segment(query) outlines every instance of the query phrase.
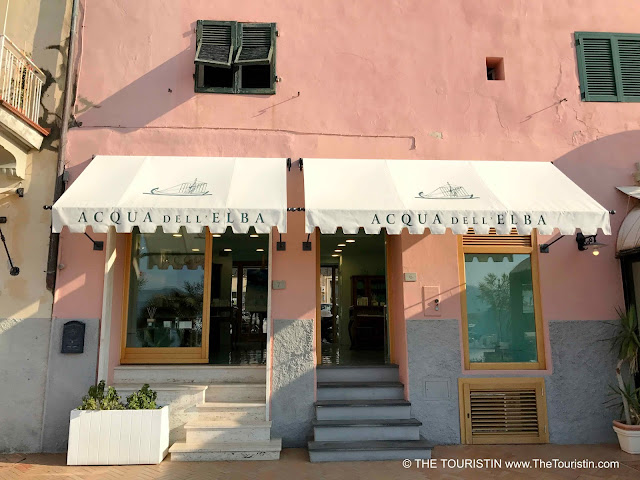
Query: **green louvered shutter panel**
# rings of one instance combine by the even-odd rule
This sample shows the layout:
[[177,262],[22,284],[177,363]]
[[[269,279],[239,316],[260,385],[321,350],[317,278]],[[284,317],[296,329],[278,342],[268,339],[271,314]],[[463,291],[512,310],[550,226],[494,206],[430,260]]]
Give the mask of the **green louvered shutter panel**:
[[271,23],[243,23],[239,25],[239,48],[235,57],[235,63],[241,65],[266,65],[272,62],[275,40],[275,24]]
[[619,60],[620,82],[622,86],[622,96],[621,101],[628,102],[640,102],[640,35],[621,35],[616,38],[618,50]]
[[616,81],[616,73],[614,57],[614,45],[611,35],[596,33],[579,32],[575,33],[579,71],[581,94],[585,101],[603,101],[618,102],[618,89]]
[[235,47],[236,31],[236,22],[209,21],[199,20],[197,24],[197,47],[195,59],[195,63],[223,67],[231,67]]

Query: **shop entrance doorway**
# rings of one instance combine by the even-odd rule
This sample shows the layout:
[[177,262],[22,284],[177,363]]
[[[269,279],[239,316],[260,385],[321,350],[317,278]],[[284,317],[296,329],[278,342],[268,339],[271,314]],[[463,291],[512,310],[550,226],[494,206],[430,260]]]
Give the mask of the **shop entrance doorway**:
[[385,242],[385,234],[367,235],[362,231],[354,235],[347,235],[338,230],[338,234],[320,235],[320,262],[319,281],[320,285],[319,340],[321,344],[322,364],[330,365],[383,364],[388,362],[388,319]]
[[255,233],[245,234],[236,234],[229,231],[223,234],[214,234],[212,240],[211,267],[209,364],[231,365],[266,364],[266,353],[269,281],[268,268],[269,236]]

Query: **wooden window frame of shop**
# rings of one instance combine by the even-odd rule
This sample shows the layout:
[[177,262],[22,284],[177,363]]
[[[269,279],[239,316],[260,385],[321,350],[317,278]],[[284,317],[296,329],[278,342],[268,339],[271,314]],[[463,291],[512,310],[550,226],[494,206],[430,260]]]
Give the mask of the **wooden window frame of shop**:
[[[486,245],[464,245],[464,238],[468,235],[458,235],[458,266],[459,274],[461,307],[464,366],[466,370],[544,370],[546,366],[546,357],[539,274],[539,252],[537,234],[535,228],[530,236],[530,246],[514,245],[510,242],[504,242],[503,238],[518,235],[513,233],[509,236],[492,234],[483,236]],[[534,302],[534,313],[536,332],[536,340],[537,362],[526,363],[508,362],[474,363],[470,362],[468,331],[465,261],[464,253],[489,254],[529,254],[531,259],[532,283]],[[471,232],[468,236],[474,236]]]
[[128,318],[132,233],[126,234],[126,243],[124,259],[124,273],[122,307],[120,364],[190,364],[209,363],[209,357],[210,299],[211,279],[212,235],[208,228],[205,228],[205,255],[203,295],[202,340],[200,347],[162,347],[156,348],[142,347],[128,348],[126,344],[128,324]]
[[[548,418],[546,400],[546,391],[544,378],[538,377],[510,377],[506,378],[458,378],[458,393],[460,422],[461,444],[538,444],[549,443]],[[525,387],[536,388],[536,400],[539,437],[528,435],[505,435],[498,434],[484,437],[481,441],[473,441],[471,429],[471,420],[467,421],[467,414],[471,412],[471,408],[469,394],[470,390],[502,390],[511,388],[515,390]]]

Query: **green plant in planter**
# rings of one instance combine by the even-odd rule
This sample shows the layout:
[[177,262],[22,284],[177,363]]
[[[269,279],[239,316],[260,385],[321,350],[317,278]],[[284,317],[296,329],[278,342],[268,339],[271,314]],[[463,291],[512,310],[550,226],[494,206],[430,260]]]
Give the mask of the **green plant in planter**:
[[157,409],[161,407],[156,406],[157,392],[151,390],[148,384],[144,384],[142,388],[128,396],[126,405],[120,402],[120,397],[115,388],[110,386],[105,388],[105,381],[101,380],[98,384],[90,387],[87,395],[82,398],[82,405],[78,407],[78,410],[124,410]]
[[155,409],[159,408],[155,402],[157,398],[157,392],[151,390],[148,384],[144,384],[142,388],[136,392],[133,393],[127,397],[127,401],[126,408],[131,410],[150,409]]
[[[636,388],[634,377],[638,370],[638,360],[640,349],[640,339],[638,335],[638,322],[635,307],[631,306],[628,311],[617,309],[619,320],[619,330],[616,336],[612,337],[612,348],[618,351],[618,361],[616,367],[617,386],[612,387],[613,391],[619,396],[621,400],[625,423],[628,425],[640,425],[640,388]],[[626,363],[629,378],[626,382],[624,376],[624,367]]]
[[87,395],[83,396],[82,403],[78,408],[80,410],[121,410],[126,407],[120,402],[120,397],[114,387],[109,386],[105,395],[105,381],[103,380],[96,385],[90,387]]

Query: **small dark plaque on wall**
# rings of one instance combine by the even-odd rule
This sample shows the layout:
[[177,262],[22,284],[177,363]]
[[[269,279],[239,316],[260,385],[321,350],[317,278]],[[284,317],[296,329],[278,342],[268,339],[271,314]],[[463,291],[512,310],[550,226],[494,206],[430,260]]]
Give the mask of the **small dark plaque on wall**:
[[63,325],[62,344],[61,353],[83,353],[84,348],[85,326],[85,322],[75,321],[69,321]]

